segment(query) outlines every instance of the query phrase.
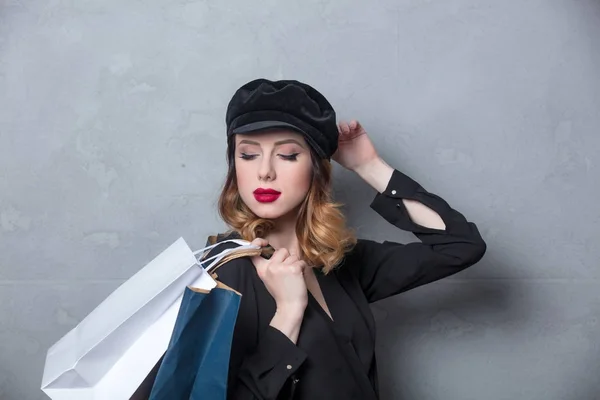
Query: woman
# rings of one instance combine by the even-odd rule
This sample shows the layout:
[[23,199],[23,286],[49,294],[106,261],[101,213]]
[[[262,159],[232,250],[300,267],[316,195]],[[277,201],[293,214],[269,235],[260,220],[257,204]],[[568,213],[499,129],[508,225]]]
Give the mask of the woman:
[[[218,269],[219,280],[243,294],[231,349],[228,391],[229,399],[378,399],[378,387],[375,354],[375,323],[369,307],[371,303],[456,273],[479,261],[487,248],[476,227],[439,197],[427,191],[412,179],[387,165],[378,155],[365,130],[357,121],[337,124],[335,113],[328,101],[315,89],[298,81],[270,81],[260,78],[242,86],[233,96],[227,109],[228,156],[229,170],[219,202],[220,215],[232,230],[218,239],[240,237],[276,249],[269,259],[258,256],[232,260]],[[356,239],[345,224],[343,215],[331,198],[331,159],[359,175],[378,192],[371,207],[386,220],[401,229],[413,232],[422,242],[406,244]],[[213,254],[229,247],[228,243],[215,247]]]

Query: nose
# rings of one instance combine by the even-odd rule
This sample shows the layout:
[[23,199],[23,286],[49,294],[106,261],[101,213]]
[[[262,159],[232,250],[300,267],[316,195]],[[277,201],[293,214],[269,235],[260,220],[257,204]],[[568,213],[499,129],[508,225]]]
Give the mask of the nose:
[[260,163],[258,171],[258,176],[259,180],[264,181],[271,181],[275,179],[276,175],[271,157],[265,156],[260,158]]

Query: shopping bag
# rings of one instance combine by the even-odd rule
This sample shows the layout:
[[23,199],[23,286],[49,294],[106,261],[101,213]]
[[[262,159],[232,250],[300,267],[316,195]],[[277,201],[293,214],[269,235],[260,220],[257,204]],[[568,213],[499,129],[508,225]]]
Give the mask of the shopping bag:
[[253,249],[237,251],[224,257],[210,268],[211,275],[216,281],[216,286],[211,290],[190,287],[186,289],[179,311],[172,337],[157,374],[149,400],[194,399],[226,400],[229,363],[233,334],[241,298],[241,294],[217,280],[217,268],[234,258],[261,254],[269,259],[274,249],[269,246],[258,250]]
[[[142,389],[152,387],[151,373],[156,372],[160,361],[168,347],[186,287],[190,286],[209,292],[218,285],[210,275],[211,269],[221,261],[237,252],[260,251],[259,247],[240,239],[231,239],[210,245],[194,253],[181,237],[118,288],[75,327],[48,350],[41,388],[52,400],[128,400],[135,394],[135,398],[147,398],[147,394],[141,393]],[[204,258],[210,249],[224,242],[235,242],[238,247],[228,248],[209,258]]]
[[209,291],[191,288],[187,288],[185,292],[171,341],[161,364],[149,400],[196,399],[226,400],[227,382],[232,337],[240,301],[240,294],[218,282],[217,287]]

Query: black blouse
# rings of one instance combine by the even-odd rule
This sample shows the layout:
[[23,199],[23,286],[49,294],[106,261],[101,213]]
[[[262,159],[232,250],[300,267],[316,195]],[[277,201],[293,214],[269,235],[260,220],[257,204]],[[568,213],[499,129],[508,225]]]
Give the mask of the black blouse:
[[[413,232],[421,241],[405,244],[386,241],[380,243],[359,238],[355,247],[347,253],[341,265],[327,275],[315,270],[322,293],[332,315],[331,319],[310,293],[297,343],[293,343],[283,333],[269,325],[276,309],[275,302],[258,276],[252,262],[247,258],[234,259],[218,269],[218,279],[242,294],[231,350],[228,390],[228,399],[309,399],[313,400],[350,399],[368,400],[379,398],[375,354],[375,322],[368,304],[456,273],[478,262],[486,252],[486,246],[476,226],[438,196],[428,192],[416,182],[396,169],[385,191],[376,195],[370,207],[396,227]],[[416,224],[411,220],[403,203],[402,198],[417,200],[437,212],[446,224],[446,230],[431,229]],[[212,250],[213,254],[234,245],[226,242]]]

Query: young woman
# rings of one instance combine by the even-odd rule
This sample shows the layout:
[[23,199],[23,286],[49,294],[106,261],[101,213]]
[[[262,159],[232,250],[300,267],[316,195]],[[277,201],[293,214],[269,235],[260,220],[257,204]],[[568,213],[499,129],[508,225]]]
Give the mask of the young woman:
[[[378,399],[378,387],[375,354],[375,323],[368,304],[456,273],[478,262],[487,249],[476,226],[438,196],[427,191],[411,178],[389,166],[380,158],[363,127],[356,121],[337,123],[335,113],[328,101],[315,89],[298,81],[271,81],[260,79],[248,83],[236,91],[227,109],[228,173],[219,201],[220,214],[231,230],[217,239],[238,237],[275,249],[271,257],[238,258],[227,263],[217,271],[219,280],[243,294],[231,349],[228,391],[229,399]],[[344,217],[331,196],[331,160],[356,173],[378,192],[371,205],[372,209],[397,228],[413,232],[421,241],[407,244],[356,239],[346,226]],[[212,254],[230,246],[226,243],[215,248]]]

